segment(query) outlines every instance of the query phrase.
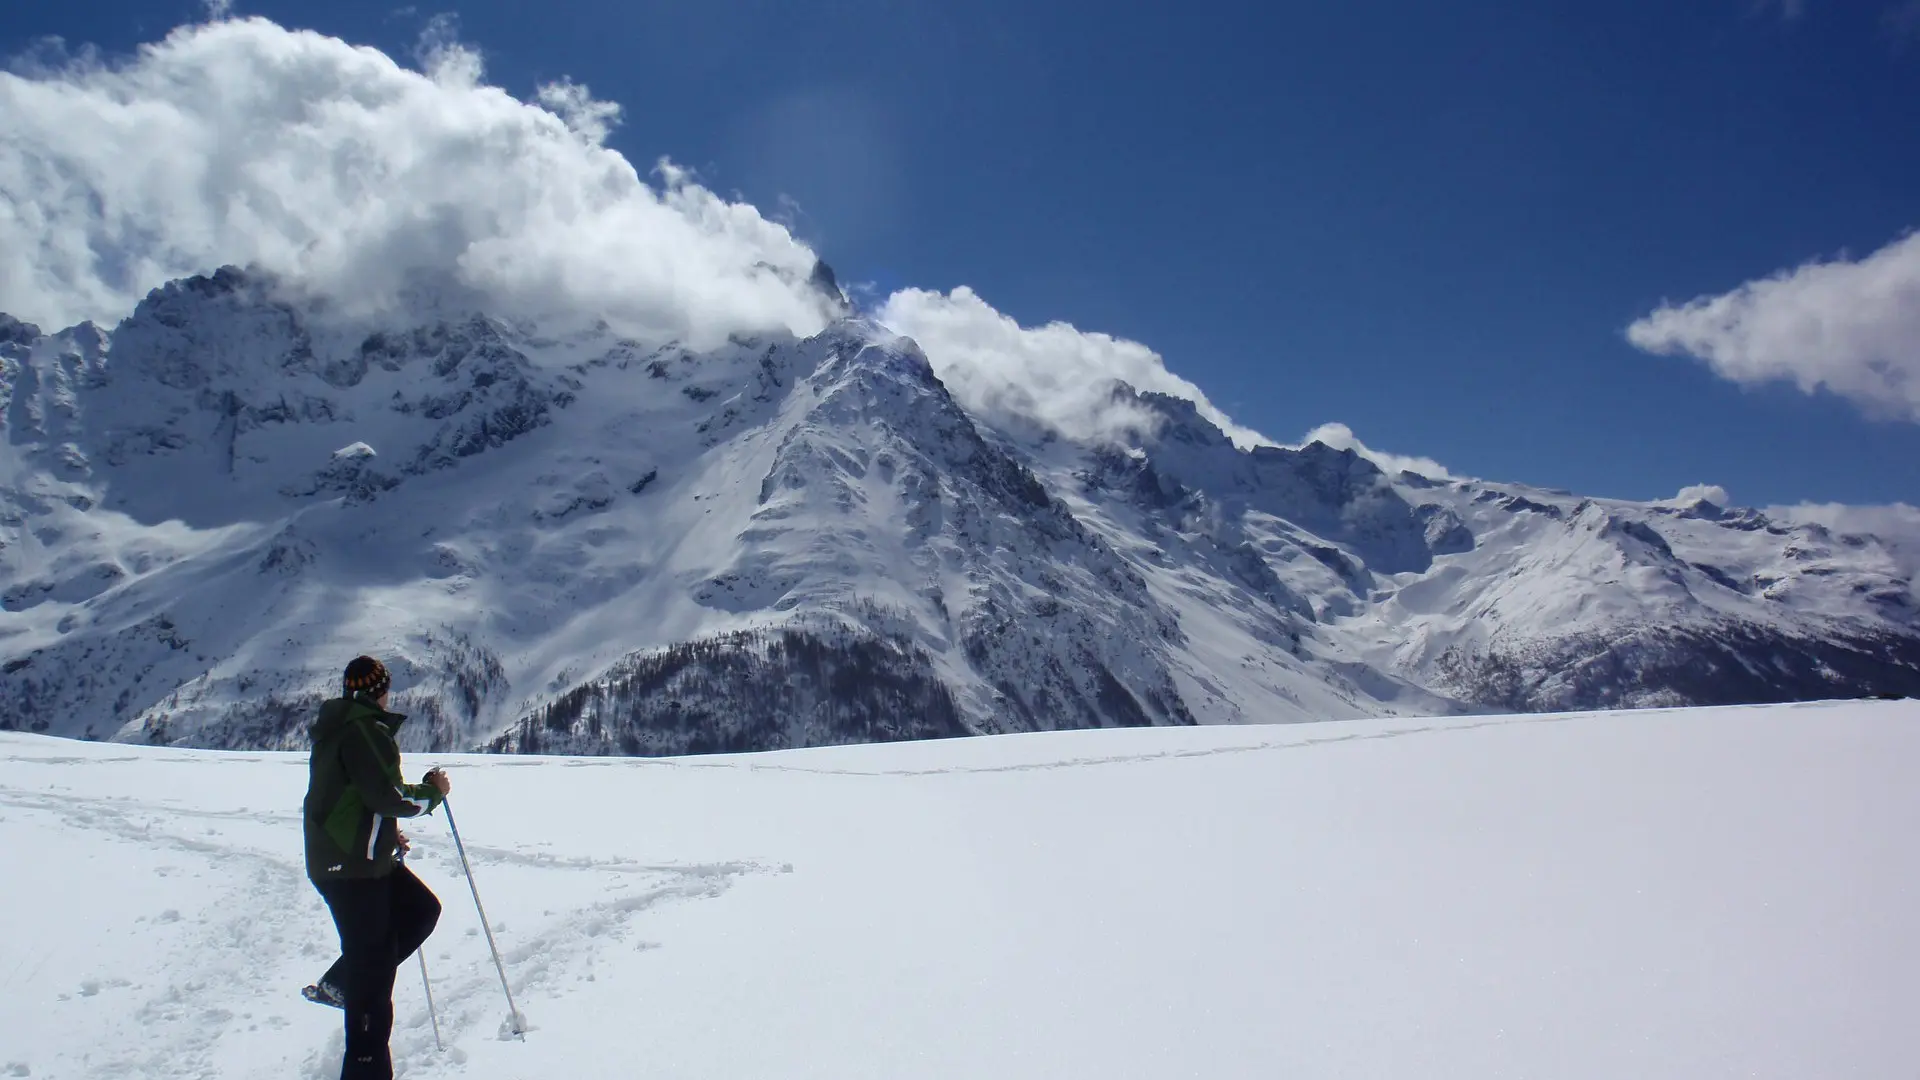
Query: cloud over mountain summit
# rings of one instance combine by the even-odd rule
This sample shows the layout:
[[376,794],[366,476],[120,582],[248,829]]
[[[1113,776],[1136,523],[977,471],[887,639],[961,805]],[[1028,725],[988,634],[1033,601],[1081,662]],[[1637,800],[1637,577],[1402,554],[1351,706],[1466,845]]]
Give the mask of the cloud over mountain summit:
[[[112,324],[154,287],[228,263],[259,268],[351,315],[376,315],[411,298],[514,317],[600,319],[639,339],[709,347],[738,332],[816,333],[836,312],[808,282],[817,253],[753,205],[723,197],[665,158],[645,175],[608,143],[622,110],[569,78],[538,85],[525,101],[486,81],[481,52],[459,42],[446,21],[431,23],[414,69],[377,50],[258,18],[221,18],[179,28],[131,56],[104,61],[90,51],[24,60],[0,75],[0,310],[56,328],[86,319]],[[1112,433],[1111,382],[1187,397],[1241,441],[1255,441],[1145,346],[1062,324],[1022,329],[964,286],[945,293],[906,288],[881,304],[881,317],[921,343],[958,398],[986,416],[1013,412],[1075,436]]]

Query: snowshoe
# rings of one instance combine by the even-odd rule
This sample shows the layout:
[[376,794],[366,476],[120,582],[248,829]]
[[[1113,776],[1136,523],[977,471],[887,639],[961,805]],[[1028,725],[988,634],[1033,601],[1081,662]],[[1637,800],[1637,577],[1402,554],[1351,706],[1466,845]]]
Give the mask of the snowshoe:
[[304,987],[301,992],[303,997],[308,1001],[334,1008],[345,1009],[344,993],[336,986],[324,981]]

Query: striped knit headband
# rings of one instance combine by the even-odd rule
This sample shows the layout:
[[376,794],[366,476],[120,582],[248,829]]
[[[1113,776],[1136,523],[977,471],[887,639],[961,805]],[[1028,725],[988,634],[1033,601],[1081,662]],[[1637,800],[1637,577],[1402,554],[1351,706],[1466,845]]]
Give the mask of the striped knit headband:
[[370,698],[377,698],[390,687],[390,678],[387,670],[381,662],[369,656],[359,656],[347,665],[343,679],[343,686],[346,693],[350,695],[358,693]]

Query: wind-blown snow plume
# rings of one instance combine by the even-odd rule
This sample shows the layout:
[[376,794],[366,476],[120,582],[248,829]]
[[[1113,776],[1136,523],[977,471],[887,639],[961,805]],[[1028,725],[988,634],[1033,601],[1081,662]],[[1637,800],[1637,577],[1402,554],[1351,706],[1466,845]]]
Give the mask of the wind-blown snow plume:
[[657,188],[644,180],[623,156],[600,145],[619,112],[570,81],[542,86],[533,105],[483,83],[478,54],[442,40],[415,72],[375,50],[254,18],[184,26],[122,63],[104,64],[88,56],[0,75],[0,309],[52,325],[119,318],[151,287],[227,263],[256,265],[351,309],[376,309],[409,285],[444,283],[472,290],[496,312],[586,311],[637,334],[713,342],[736,330],[817,330],[828,317],[819,297],[804,286],[815,255],[751,206],[726,201],[664,163]]
[[1454,475],[1444,466],[1430,458],[1401,455],[1374,449],[1362,442],[1346,424],[1334,422],[1323,424],[1309,432],[1299,441],[1303,446],[1317,441],[1337,449],[1350,449],[1390,473],[1405,471],[1436,479],[1455,479]]
[[1701,297],[1680,306],[1666,305],[1629,326],[1628,339],[1642,350],[1663,355],[1688,354],[1705,361],[1722,377],[1747,385],[1787,379],[1809,394],[1823,388],[1850,399],[1871,415],[1920,421],[1920,232],[1901,238],[1863,259],[1812,263],[1743,285],[1725,295]]
[[1161,357],[1143,344],[1098,333],[1084,332],[1062,321],[1028,329],[992,307],[964,285],[946,294],[909,287],[890,296],[877,317],[890,328],[917,340],[948,389],[969,409],[992,422],[1020,418],[1037,419],[1074,439],[1109,440],[1152,423],[1152,419],[1112,394],[1114,382],[1124,382],[1139,390],[1166,394],[1194,401],[1202,413],[1241,446],[1269,444],[1273,441],[1238,425],[1210,403],[1199,387],[1167,370]]
[[1731,497],[1728,491],[1720,485],[1704,484],[1696,484],[1684,487],[1671,499],[1666,501],[1668,505],[1683,506],[1691,506],[1703,500],[1723,508],[1731,506]]

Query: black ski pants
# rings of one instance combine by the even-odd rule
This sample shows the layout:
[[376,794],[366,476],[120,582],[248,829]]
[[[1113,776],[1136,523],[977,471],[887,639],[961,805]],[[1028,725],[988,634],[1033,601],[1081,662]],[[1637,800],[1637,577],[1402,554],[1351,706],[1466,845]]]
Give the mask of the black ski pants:
[[333,880],[316,885],[331,913],[341,941],[341,956],[322,978],[344,991],[346,1024],[342,1080],[389,1080],[393,1077],[389,1044],[393,1016],[392,995],[397,969],[430,936],[442,909],[433,893],[402,864],[384,878]]

